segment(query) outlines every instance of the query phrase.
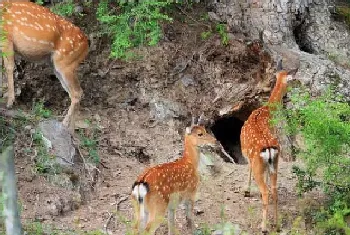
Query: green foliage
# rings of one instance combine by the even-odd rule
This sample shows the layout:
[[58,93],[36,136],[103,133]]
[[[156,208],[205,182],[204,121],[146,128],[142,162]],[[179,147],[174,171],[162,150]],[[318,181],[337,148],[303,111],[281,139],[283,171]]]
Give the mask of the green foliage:
[[[291,101],[293,104],[293,108],[284,110],[279,109],[274,115],[276,122],[285,117],[288,124],[287,129],[290,134],[295,134],[300,133],[303,139],[304,146],[299,149],[298,156],[304,160],[306,170],[294,166],[293,171],[298,176],[298,183],[299,193],[309,191],[318,186],[320,186],[329,197],[326,212],[322,218],[319,216],[318,220],[323,225],[322,232],[334,229],[337,231],[349,229],[344,220],[345,214],[349,214],[348,205],[350,205],[350,109],[349,103],[345,101],[344,97],[337,95],[331,88],[321,96],[313,99],[304,89],[294,90],[291,94]],[[319,182],[314,180],[317,175],[321,175]]]
[[297,166],[293,166],[292,168],[292,172],[296,175],[298,180],[297,185],[298,195],[300,196],[305,192],[311,191],[314,188],[321,185],[321,183],[317,181],[314,180],[313,174],[309,171],[302,169],[301,168]]
[[33,113],[36,120],[40,120],[44,118],[50,118],[52,115],[52,111],[48,109],[45,108],[43,102],[38,102],[33,105],[32,113]]
[[41,223],[39,222],[31,222],[33,223],[28,223],[24,225],[24,229],[27,235],[84,235],[103,235],[104,233],[98,230],[90,231],[82,232],[84,231],[71,231],[69,230],[65,231],[59,230],[50,225]]
[[35,3],[39,5],[43,5],[44,3],[44,1],[42,0],[36,0]]
[[349,27],[350,25],[350,6],[337,6],[337,8],[336,8],[338,13],[342,16],[344,17],[345,21],[345,22]]
[[[35,155],[35,160],[34,158],[35,164],[34,171],[41,174],[49,173],[53,173],[54,174],[59,173],[61,169],[55,162],[55,156],[54,156],[47,151],[42,135],[42,133],[38,131],[36,131],[32,136]],[[28,150],[31,151],[33,150]]]
[[201,35],[201,39],[204,40],[208,39],[212,34],[212,32],[210,31],[204,31],[206,32],[202,32]]
[[323,210],[317,215],[319,216],[323,216],[324,218],[317,223],[317,227],[319,231],[319,232],[323,232],[328,235],[346,235],[350,234],[350,228],[346,221],[346,216],[350,216],[350,210],[347,206],[347,205],[340,209],[334,210],[334,213],[331,212],[327,210]]
[[205,223],[205,224],[202,225],[200,229],[195,230],[194,235],[210,235],[212,234],[212,230],[209,226],[209,225]]
[[169,5],[171,3],[159,1],[143,1],[140,3],[128,3],[120,4],[120,12],[112,12],[109,8],[109,2],[106,0],[101,0],[97,10],[97,18],[103,27],[102,33],[110,35],[112,39],[111,52],[111,56],[113,57],[127,60],[132,58],[136,55],[129,51],[132,48],[144,45],[154,46],[158,43],[161,37],[162,33],[160,25],[161,21],[171,21],[171,18],[161,12],[161,9]]
[[11,144],[15,136],[15,131],[11,124],[7,121],[4,117],[0,116],[0,153],[2,153],[2,150],[6,148],[5,147]]
[[50,10],[56,14],[66,17],[72,16],[75,12],[75,6],[73,0],[66,0],[66,1],[56,4]]
[[[217,231],[222,231],[222,234],[225,235],[232,235],[239,234],[240,228],[239,230],[239,226],[227,221],[225,214],[225,207],[222,203],[220,213],[221,222],[217,224],[214,224],[211,228],[206,224],[204,224],[201,228],[196,230],[194,234],[197,235],[208,235],[212,234],[212,231],[219,230]],[[235,232],[237,231],[238,233]]]
[[44,227],[42,223],[37,222],[33,222],[33,223],[27,225],[25,229],[28,235],[30,234],[31,235],[40,235],[44,234]]
[[85,120],[86,123],[90,125],[91,128],[87,129],[81,129],[79,130],[80,142],[81,149],[88,153],[88,159],[89,161],[95,163],[93,164],[97,164],[100,162],[100,158],[98,154],[98,144],[99,130],[97,126],[98,125],[91,126],[91,122],[89,120]]
[[216,30],[219,34],[221,38],[221,41],[223,45],[227,45],[228,43],[228,33],[226,27],[226,25],[221,23],[216,25]]
[[302,232],[300,228],[300,225],[303,218],[300,216],[299,216],[293,221],[292,226],[290,233],[290,235],[303,235],[306,234]]

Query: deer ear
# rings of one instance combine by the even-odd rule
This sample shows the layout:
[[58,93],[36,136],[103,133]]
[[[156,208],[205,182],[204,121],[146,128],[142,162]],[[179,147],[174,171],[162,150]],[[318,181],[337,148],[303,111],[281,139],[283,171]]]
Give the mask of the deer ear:
[[191,134],[192,128],[190,127],[186,127],[186,134]]

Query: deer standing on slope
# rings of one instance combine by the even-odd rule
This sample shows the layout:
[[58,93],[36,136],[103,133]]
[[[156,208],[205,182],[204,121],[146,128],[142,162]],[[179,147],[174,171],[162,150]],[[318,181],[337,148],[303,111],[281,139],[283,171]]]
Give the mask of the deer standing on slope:
[[195,124],[193,120],[191,127],[187,127],[184,142],[184,150],[183,157],[173,162],[161,164],[151,168],[146,169],[137,179],[132,188],[131,198],[135,209],[135,233],[144,231],[148,234],[153,234],[161,222],[168,209],[168,235],[174,234],[175,230],[175,210],[177,206],[181,201],[185,201],[186,213],[187,227],[193,230],[193,208],[196,192],[198,187],[199,179],[198,165],[200,160],[198,147],[205,145],[214,146],[219,146],[219,144],[213,136],[207,133],[204,127],[199,124],[200,120]]
[[[266,229],[268,205],[268,197],[267,176],[270,176],[272,196],[274,205],[274,221],[279,231],[277,205],[278,198],[277,191],[277,179],[278,163],[280,152],[280,146],[276,137],[274,128],[270,126],[271,112],[276,104],[281,103],[283,97],[287,91],[287,83],[292,79],[297,70],[292,70],[289,72],[282,70],[282,63],[281,59],[278,63],[276,76],[277,81],[268,101],[268,105],[259,108],[253,111],[242,127],[240,139],[241,139],[241,147],[243,156],[248,159],[249,165],[249,174],[247,191],[245,192],[246,196],[250,196],[251,178],[252,173],[261,193],[263,204],[262,223],[261,227],[263,233],[267,233]],[[264,180],[264,174],[266,171],[266,183]]]
[[76,70],[81,62],[84,60],[88,52],[88,40],[85,34],[76,26],[59,16],[52,13],[49,9],[30,2],[14,2],[10,3],[0,3],[0,14],[2,23],[0,30],[4,32],[5,40],[0,43],[0,50],[5,53],[4,60],[4,65],[8,83],[8,94],[7,107],[11,108],[15,99],[13,71],[14,73],[14,52],[19,53],[26,59],[34,61],[50,57],[53,63],[56,75],[59,79],[65,91],[69,93],[71,103],[68,112],[63,121],[63,125],[74,131],[74,114],[78,108],[81,97],[83,92],[76,74]]

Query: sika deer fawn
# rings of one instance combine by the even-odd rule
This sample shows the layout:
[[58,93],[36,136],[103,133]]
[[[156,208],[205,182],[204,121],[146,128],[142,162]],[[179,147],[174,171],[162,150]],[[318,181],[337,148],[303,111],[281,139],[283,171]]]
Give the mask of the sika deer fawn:
[[[274,221],[279,231],[277,205],[278,198],[277,191],[277,179],[278,163],[280,150],[280,146],[276,137],[275,134],[274,128],[270,126],[271,111],[273,110],[274,104],[281,103],[283,97],[286,93],[287,89],[287,82],[292,79],[297,70],[293,70],[289,72],[282,70],[282,63],[281,59],[278,63],[277,73],[276,75],[277,81],[268,101],[268,105],[254,110],[242,127],[240,139],[241,139],[241,147],[243,156],[247,158],[249,163],[249,169],[248,188],[245,193],[247,197],[250,195],[251,179],[252,172],[261,194],[263,203],[262,224],[262,232],[267,233],[266,227],[268,206],[268,197],[267,176],[270,175],[272,196],[274,205]],[[264,174],[266,171],[266,183],[264,180]]]
[[25,58],[32,61],[44,59],[48,57],[53,61],[56,76],[58,77],[63,87],[69,94],[71,102],[68,112],[63,121],[63,125],[67,126],[72,132],[74,129],[74,114],[78,108],[81,97],[83,92],[76,74],[76,70],[81,62],[84,60],[88,52],[88,40],[86,36],[80,29],[64,19],[52,13],[49,9],[30,2],[14,2],[10,3],[0,3],[0,14],[3,25],[0,25],[5,35],[5,40],[0,43],[0,50],[5,53],[4,60],[4,65],[8,83],[8,96],[7,107],[11,108],[14,102],[15,98],[13,74],[14,70],[14,52],[20,54]]
[[192,216],[195,199],[195,195],[198,187],[199,179],[198,165],[200,160],[198,147],[205,145],[214,146],[219,146],[217,141],[212,135],[208,134],[203,126],[199,125],[200,121],[195,126],[193,120],[191,127],[187,127],[184,142],[184,152],[183,157],[173,162],[161,164],[145,170],[143,174],[139,175],[132,187],[132,200],[135,210],[135,235],[144,231],[148,234],[153,234],[159,225],[168,209],[168,234],[174,234],[175,230],[175,210],[178,204],[183,201],[185,202],[186,212],[187,227],[193,230],[193,220]]

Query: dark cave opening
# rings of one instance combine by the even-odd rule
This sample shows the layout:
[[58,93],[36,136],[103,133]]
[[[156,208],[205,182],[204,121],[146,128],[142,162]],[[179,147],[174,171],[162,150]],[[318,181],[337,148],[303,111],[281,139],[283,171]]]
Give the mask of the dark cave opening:
[[[215,121],[211,129],[216,138],[220,141],[226,152],[234,159],[235,163],[240,164],[247,164],[246,159],[242,155],[241,151],[240,138],[241,129],[244,123],[245,122],[233,116],[226,116],[228,117],[223,117]],[[223,159],[227,162],[230,162],[229,159]]]
[[312,48],[311,42],[308,41],[307,32],[307,28],[310,26],[308,25],[309,19],[308,21],[309,15],[309,10],[307,6],[304,13],[302,13],[298,11],[296,15],[295,16],[295,20],[293,29],[293,33],[295,40],[298,45],[300,50],[308,53],[312,54],[316,51]]

